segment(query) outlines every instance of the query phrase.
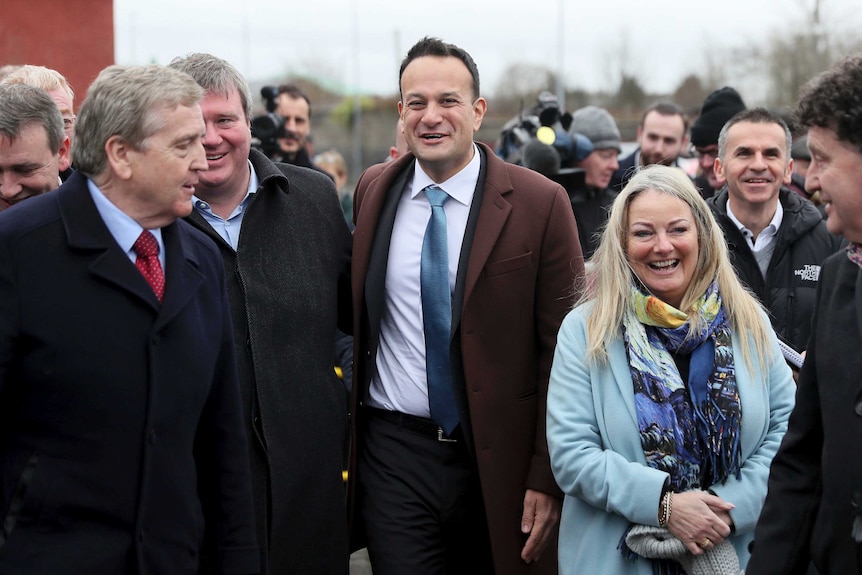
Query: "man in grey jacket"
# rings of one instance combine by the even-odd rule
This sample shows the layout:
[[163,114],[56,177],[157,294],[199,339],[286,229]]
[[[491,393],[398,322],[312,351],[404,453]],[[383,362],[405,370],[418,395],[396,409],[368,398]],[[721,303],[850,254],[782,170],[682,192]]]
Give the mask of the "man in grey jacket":
[[339,319],[343,330],[350,331],[351,312],[349,279],[351,239],[332,180],[319,171],[273,162],[250,146],[251,95],[245,80],[231,64],[209,54],[193,54],[173,61],[170,66],[188,73],[207,91],[201,104],[206,130],[203,142],[209,169],[202,173],[188,221],[214,240],[223,256],[234,327],[238,366],[250,452],[257,533],[262,553],[262,573],[275,574],[307,573],[341,575],[347,571],[349,559],[342,469],[348,422],[345,391],[335,374],[333,359],[334,337]]

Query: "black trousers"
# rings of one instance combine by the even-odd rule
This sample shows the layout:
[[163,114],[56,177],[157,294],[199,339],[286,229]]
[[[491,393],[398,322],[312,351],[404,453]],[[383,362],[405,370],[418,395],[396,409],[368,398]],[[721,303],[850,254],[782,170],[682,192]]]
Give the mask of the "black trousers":
[[403,415],[404,424],[393,421],[392,413],[383,414],[370,408],[366,413],[367,424],[359,465],[358,481],[366,530],[369,556],[374,575],[413,575],[494,574],[486,520],[477,473],[471,457],[458,430],[452,435],[456,442],[440,442],[433,430],[436,426],[428,420]]

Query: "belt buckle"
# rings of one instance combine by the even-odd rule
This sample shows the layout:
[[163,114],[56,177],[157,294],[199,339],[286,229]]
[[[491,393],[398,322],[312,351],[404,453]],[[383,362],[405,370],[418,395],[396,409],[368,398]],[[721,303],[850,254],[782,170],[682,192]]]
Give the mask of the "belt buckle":
[[438,427],[437,432],[437,438],[438,442],[451,443],[457,443],[457,439],[452,439],[444,437],[444,433],[442,427]]

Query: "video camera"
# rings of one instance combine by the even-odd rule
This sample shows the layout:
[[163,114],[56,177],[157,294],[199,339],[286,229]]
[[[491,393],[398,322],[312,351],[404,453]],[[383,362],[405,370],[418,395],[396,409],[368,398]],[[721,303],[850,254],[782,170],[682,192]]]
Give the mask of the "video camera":
[[252,135],[257,141],[253,142],[253,146],[261,150],[267,157],[271,158],[279,152],[277,140],[285,136],[285,123],[283,118],[275,112],[277,106],[278,88],[274,86],[264,86],[261,90],[261,95],[265,104],[266,114],[255,117],[251,120],[251,129]]
[[536,105],[507,122],[504,126],[496,147],[497,154],[507,162],[526,166],[524,159],[525,151],[535,151],[543,145],[554,150],[560,158],[554,161],[558,169],[572,168],[573,162],[582,160],[593,151],[590,141],[583,135],[571,132],[572,114],[561,111],[557,97],[548,91],[544,91],[538,95]]

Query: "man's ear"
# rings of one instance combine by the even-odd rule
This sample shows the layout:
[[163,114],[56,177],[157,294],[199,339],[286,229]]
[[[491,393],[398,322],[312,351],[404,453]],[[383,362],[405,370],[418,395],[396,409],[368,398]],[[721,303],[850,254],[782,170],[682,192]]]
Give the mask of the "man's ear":
[[59,172],[63,172],[69,168],[71,164],[71,143],[68,136],[64,136],[64,139],[58,152],[58,166]]
[[788,162],[785,172],[783,180],[783,184],[788,185],[792,182],[792,174],[794,170],[794,161],[791,157]]
[[481,97],[478,97],[473,104],[474,118],[474,123],[473,128],[474,132],[478,131],[480,127],[485,114],[487,110],[487,103],[485,99]]
[[105,149],[107,160],[112,172],[119,178],[123,180],[129,180],[132,175],[132,168],[130,155],[133,151],[132,147],[121,137],[117,135],[113,135],[105,142]]

